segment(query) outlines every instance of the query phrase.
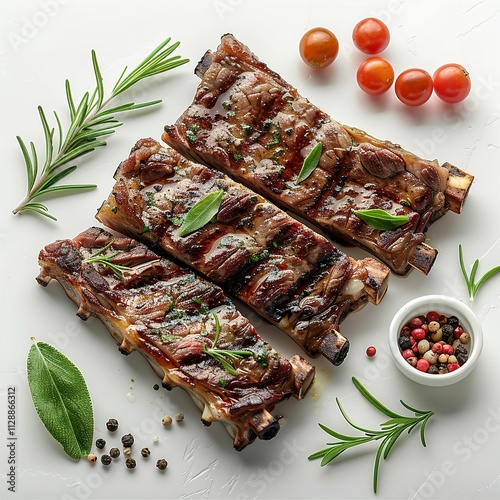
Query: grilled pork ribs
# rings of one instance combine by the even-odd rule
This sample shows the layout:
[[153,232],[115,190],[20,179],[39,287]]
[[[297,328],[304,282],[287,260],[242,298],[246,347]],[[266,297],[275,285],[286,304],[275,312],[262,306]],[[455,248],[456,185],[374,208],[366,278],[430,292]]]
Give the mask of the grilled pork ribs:
[[[187,391],[202,412],[202,421],[206,426],[217,420],[225,426],[237,450],[241,450],[256,438],[271,439],[279,430],[279,423],[270,413],[276,404],[292,395],[301,400],[314,378],[314,367],[296,354],[289,362],[259,336],[252,325],[239,313],[220,288],[196,276],[191,272],[157,255],[142,244],[129,238],[113,236],[103,229],[91,228],[71,240],[60,240],[46,246],[39,254],[40,273],[36,280],[45,287],[53,278],[60,283],[67,294],[78,306],[78,316],[85,320],[92,314],[104,323],[124,355],[136,350],[144,355],[169,390],[177,386]],[[215,350],[230,353],[221,355],[229,365],[224,366],[215,355],[209,354]]]
[[[178,259],[217,284],[289,335],[312,356],[323,355],[336,366],[343,362],[350,343],[338,330],[339,325],[348,314],[369,302],[377,304],[385,293],[390,272],[387,267],[371,257],[356,261],[339,250],[326,238],[313,231],[255,193],[220,172],[190,161],[171,148],[163,147],[154,139],[141,139],[135,146],[126,160],[121,163],[115,174],[115,184],[110,195],[98,212],[97,219],[108,227],[137,239]],[[179,227],[189,210],[208,194],[220,190],[224,192],[217,215],[208,224],[185,236],[179,236]]]
[[[449,210],[459,213],[474,177],[447,163],[441,166],[435,161],[427,161],[389,142],[379,140],[360,130],[340,124],[300,95],[298,91],[260,61],[250,50],[231,35],[224,35],[216,52],[207,51],[195,70],[201,80],[192,103],[173,126],[166,126],[163,140],[189,158],[212,166],[253,189],[280,206],[308,220],[334,239],[366,249],[385,263],[397,274],[404,275],[413,267],[428,274],[438,252],[425,243],[425,233],[429,226]],[[355,215],[354,211],[374,208],[382,209],[393,215],[406,215],[410,218],[406,224],[390,231],[375,229]],[[318,166],[307,179],[299,183],[295,182],[306,157],[318,142],[322,144],[322,153]]]

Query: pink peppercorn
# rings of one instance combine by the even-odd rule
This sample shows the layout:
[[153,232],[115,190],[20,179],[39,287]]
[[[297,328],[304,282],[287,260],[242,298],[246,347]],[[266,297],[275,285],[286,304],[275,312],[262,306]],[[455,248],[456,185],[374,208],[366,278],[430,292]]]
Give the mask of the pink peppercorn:
[[425,339],[426,335],[426,333],[424,329],[420,328],[416,328],[412,330],[411,335],[415,340],[415,341],[419,342],[421,340]]
[[366,350],[366,354],[368,357],[372,357],[375,356],[376,352],[376,348],[373,346],[369,346]]
[[412,349],[407,349],[403,351],[402,354],[405,359],[407,359],[414,356],[414,353]]
[[428,323],[432,321],[439,321],[441,315],[438,313],[434,311],[427,312],[426,319]]
[[461,367],[460,366],[458,362],[454,363],[449,363],[447,364],[448,372],[451,372],[456,370]]
[[459,339],[463,332],[463,328],[461,326],[457,326],[454,330],[453,335],[454,339]]
[[441,354],[443,350],[443,345],[439,343],[436,343],[432,345],[432,351],[437,354]]
[[442,348],[442,353],[449,355],[453,354],[454,352],[454,347],[448,344],[444,344]]
[[417,369],[423,372],[427,372],[429,368],[430,364],[429,363],[426,359],[422,358],[418,360],[416,366]]
[[423,322],[421,318],[419,317],[414,317],[416,318],[412,318],[408,324],[410,328],[414,329],[415,328],[419,328],[422,326]]

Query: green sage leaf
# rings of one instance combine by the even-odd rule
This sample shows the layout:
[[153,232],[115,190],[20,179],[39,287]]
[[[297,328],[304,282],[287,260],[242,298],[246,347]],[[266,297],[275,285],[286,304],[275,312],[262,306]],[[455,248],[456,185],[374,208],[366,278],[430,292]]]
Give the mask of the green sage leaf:
[[51,345],[31,339],[35,342],[30,349],[27,360],[27,372],[30,391],[35,408],[41,420],[49,432],[62,446],[64,450],[70,457],[78,459],[89,454],[92,445],[94,429],[94,422],[92,404],[86,383],[79,369],[66,357]]
[[320,158],[322,153],[322,142],[317,143],[304,160],[302,167],[295,181],[296,186],[302,182],[310,176],[319,163]]
[[179,236],[183,237],[205,226],[218,212],[224,192],[223,190],[219,190],[210,193],[196,203],[188,212],[182,224],[179,229]]
[[381,209],[365,209],[352,212],[359,218],[372,227],[379,230],[390,230],[405,224],[409,221],[409,217],[405,215],[392,215]]

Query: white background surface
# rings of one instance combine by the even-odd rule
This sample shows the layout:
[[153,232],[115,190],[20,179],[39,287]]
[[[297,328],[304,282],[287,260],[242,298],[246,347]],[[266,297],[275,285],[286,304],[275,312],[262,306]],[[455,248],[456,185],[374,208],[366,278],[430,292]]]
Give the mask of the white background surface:
[[[205,1],[4,1],[0,2],[1,142],[1,271],[0,498],[22,499],[289,498],[374,498],[371,483],[376,444],[349,451],[327,468],[306,457],[323,446],[329,437],[316,425],[320,422],[342,432],[350,431],[335,405],[337,396],[357,424],[377,427],[384,417],[375,412],[355,390],[350,377],[357,376],[375,396],[391,408],[403,411],[399,398],[418,408],[436,410],[427,428],[427,448],[422,447],[417,433],[402,437],[380,469],[378,498],[500,498],[500,363],[500,276],[481,288],[473,307],[484,328],[485,340],[481,363],[470,377],[453,387],[434,389],[422,387],[404,378],[391,361],[385,336],[392,316],[405,301],[428,293],[444,293],[468,302],[457,258],[458,243],[463,243],[467,264],[480,257],[479,275],[500,263],[499,199],[500,5],[498,1],[276,1],[209,0]],[[371,305],[345,320],[341,330],[351,341],[350,353],[342,366],[333,368],[323,359],[317,360],[317,379],[304,401],[290,400],[278,406],[275,413],[286,416],[286,423],[273,441],[256,442],[239,454],[220,425],[203,428],[198,411],[182,391],[153,391],[157,378],[139,354],[123,357],[99,320],[81,321],[75,315],[76,309],[55,282],[45,289],[36,284],[38,250],[51,241],[74,236],[96,222],[93,215],[112,187],[114,170],[139,137],[160,138],[164,124],[172,124],[192,99],[198,80],[193,74],[194,66],[207,48],[215,49],[225,32],[231,32],[303,94],[336,119],[428,157],[455,164],[477,177],[462,215],[450,213],[430,228],[427,239],[440,253],[429,277],[413,272],[406,278],[392,277],[388,293],[378,308]],[[109,145],[80,160],[72,181],[96,183],[98,190],[47,200],[50,211],[60,219],[55,223],[33,214],[13,216],[11,211],[24,195],[26,184],[24,164],[14,136],[34,141],[43,154],[43,139],[36,107],[41,104],[52,121],[52,109],[66,117],[64,79],[70,79],[76,97],[94,87],[90,50],[96,50],[108,90],[126,64],[132,68],[167,35],[182,42],[177,52],[192,62],[152,81],[146,81],[128,94],[128,100],[164,99],[160,108],[123,116],[125,123],[109,141]],[[104,436],[112,447],[123,433],[132,432],[136,436],[138,466],[132,473],[125,468],[123,456],[109,468],[70,460],[45,430],[33,408],[26,381],[25,364],[31,336],[54,345],[74,361],[86,378],[93,399],[97,438]],[[392,91],[378,100],[364,96],[355,83],[355,71],[364,56],[353,48],[350,31],[361,18],[376,15],[388,24],[393,38],[385,54],[397,72],[416,66],[432,72],[443,63],[459,62],[469,69],[474,87],[467,101],[448,107],[434,97],[423,107],[414,110],[399,104]],[[331,28],[338,36],[342,49],[333,67],[314,75],[299,59],[298,43],[305,30],[320,25]],[[16,493],[9,492],[6,475],[8,455],[6,391],[9,386],[17,387]],[[263,336],[287,357],[298,351],[290,340],[243,308]],[[164,413],[174,416],[180,410],[186,420],[165,430],[159,422]],[[117,437],[108,436],[104,423],[113,416],[121,423]],[[170,461],[163,475],[153,465],[160,456]],[[153,453],[148,463],[139,456],[140,446],[149,446]],[[373,343],[379,351],[373,359],[366,358],[365,349]],[[362,251],[347,249],[355,258],[364,255]]]

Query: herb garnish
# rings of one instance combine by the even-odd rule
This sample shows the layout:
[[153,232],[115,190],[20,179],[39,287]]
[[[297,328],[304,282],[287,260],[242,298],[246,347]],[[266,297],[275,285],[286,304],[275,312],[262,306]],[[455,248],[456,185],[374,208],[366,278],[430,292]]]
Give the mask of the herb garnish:
[[295,184],[298,185],[310,176],[319,163],[320,158],[322,153],[322,143],[318,142],[310,152],[304,160],[302,167],[295,181]]
[[113,243],[111,240],[109,243],[95,252],[89,257],[83,260],[83,263],[96,263],[105,266],[110,267],[108,268],[121,279],[124,279],[123,271],[128,271],[132,269],[130,267],[114,263],[110,260],[119,252],[114,252],[110,254],[104,254]]
[[218,212],[224,192],[223,190],[219,190],[210,193],[196,203],[188,212],[179,229],[179,236],[183,237],[199,229],[207,224]]
[[390,230],[405,224],[409,221],[409,217],[405,215],[393,215],[381,209],[367,209],[365,210],[359,210],[352,212],[358,217],[373,228],[380,230]]
[[500,266],[497,266],[491,269],[482,276],[476,284],[475,282],[475,278],[479,262],[477,258],[473,264],[470,274],[468,276],[465,266],[463,258],[462,246],[459,244],[459,261],[460,265],[467,287],[470,302],[473,302],[474,298],[482,284],[483,284],[490,278],[496,274],[500,273]]
[[38,342],[32,337],[33,344],[30,349],[27,360],[27,374],[30,391],[35,408],[41,420],[49,432],[62,446],[64,450],[70,457],[78,459],[89,454],[92,446],[94,427],[94,420],[91,399],[83,376],[77,367],[67,358],[51,345],[42,342]]
[[91,52],[96,87],[92,93],[86,92],[76,106],[69,81],[65,82],[66,96],[69,112],[70,124],[65,135],[58,114],[54,112],[57,127],[58,143],[56,147],[54,136],[55,129],[50,127],[43,108],[39,105],[38,110],[44,134],[45,144],[45,160],[40,170],[39,158],[33,141],[27,147],[24,141],[17,135],[17,139],[23,155],[27,172],[27,195],[13,211],[14,215],[24,211],[35,212],[57,221],[44,204],[34,201],[41,196],[55,192],[70,191],[96,188],[95,184],[57,184],[76,169],[76,165],[61,169],[64,165],[106,143],[102,138],[112,134],[122,123],[114,117],[115,114],[159,104],[162,100],[157,100],[136,104],[132,102],[109,108],[105,107],[115,98],[143,79],[163,73],[190,61],[179,56],[167,57],[178,47],[179,41],[169,46],[171,38],[167,38],[134,69],[126,76],[127,67],[123,70],[109,97],[105,98],[102,78],[95,51]]
[[421,442],[425,448],[426,444],[424,434],[426,423],[435,412],[418,410],[400,400],[401,404],[409,410],[415,413],[415,417],[402,416],[389,409],[374,397],[354,376],[352,381],[363,397],[373,406],[390,419],[380,424],[381,430],[372,430],[361,427],[353,423],[347,415],[337,397],[336,402],[345,420],[354,428],[364,433],[364,436],[352,436],[341,434],[319,423],[319,427],[339,441],[327,443],[328,447],[309,456],[308,460],[322,458],[321,466],[328,464],[346,450],[355,446],[382,439],[376,454],[373,475],[373,490],[375,494],[377,490],[379,464],[382,457],[386,459],[395,443],[402,433],[407,430],[408,434],[419,424],[421,424],[420,433]]
[[249,350],[235,350],[219,349],[215,348],[220,336],[220,324],[219,319],[216,313],[213,313],[215,321],[215,335],[210,348],[205,345],[204,344],[203,351],[221,363],[224,368],[232,375],[237,375],[237,371],[234,367],[233,362],[242,358],[254,355],[254,352]]

